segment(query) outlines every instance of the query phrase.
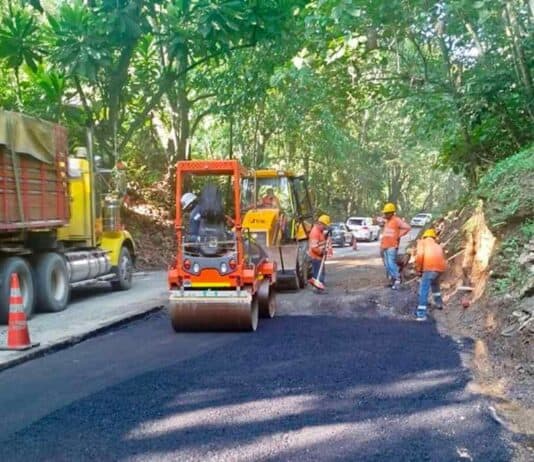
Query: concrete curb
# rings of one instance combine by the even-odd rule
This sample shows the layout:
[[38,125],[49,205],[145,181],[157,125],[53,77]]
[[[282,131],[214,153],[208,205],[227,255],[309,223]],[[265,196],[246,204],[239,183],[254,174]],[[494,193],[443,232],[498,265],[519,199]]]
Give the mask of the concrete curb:
[[0,371],[8,369],[23,363],[69,347],[90,338],[94,337],[112,329],[128,323],[145,317],[164,309],[166,305],[157,305],[139,312],[133,313],[121,318],[116,318],[101,324],[92,329],[80,334],[73,335],[65,338],[60,339],[56,342],[41,346],[34,349],[21,356],[7,360],[0,364]]

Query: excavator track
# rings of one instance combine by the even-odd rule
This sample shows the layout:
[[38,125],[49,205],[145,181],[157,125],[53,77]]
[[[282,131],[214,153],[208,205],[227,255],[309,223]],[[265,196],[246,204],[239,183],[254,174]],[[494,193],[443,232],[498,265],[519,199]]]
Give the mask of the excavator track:
[[172,325],[176,332],[199,331],[253,331],[257,329],[259,313],[258,299],[249,292],[244,290],[239,291],[215,290],[181,290],[171,291],[169,302],[169,313]]

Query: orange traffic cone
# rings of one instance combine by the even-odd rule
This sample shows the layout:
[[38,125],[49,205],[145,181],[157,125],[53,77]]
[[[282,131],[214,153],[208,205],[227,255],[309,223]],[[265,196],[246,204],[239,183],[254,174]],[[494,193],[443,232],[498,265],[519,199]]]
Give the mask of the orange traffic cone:
[[7,347],[2,347],[1,350],[24,350],[40,345],[36,343],[31,344],[26,317],[23,308],[23,301],[20,289],[18,275],[14,272],[11,276],[10,287],[10,309],[8,321],[8,326]]

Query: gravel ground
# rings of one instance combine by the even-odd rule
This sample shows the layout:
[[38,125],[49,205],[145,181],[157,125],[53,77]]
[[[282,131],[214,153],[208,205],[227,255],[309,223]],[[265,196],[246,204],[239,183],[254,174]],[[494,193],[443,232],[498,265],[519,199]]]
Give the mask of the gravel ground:
[[[30,422],[13,435],[4,435],[0,453],[0,460],[13,461],[151,460],[202,461],[313,460],[418,461],[508,461],[514,457],[513,437],[492,418],[486,399],[467,390],[471,376],[461,363],[459,343],[438,333],[434,322],[418,323],[411,318],[415,295],[409,290],[395,292],[376,286],[382,271],[374,259],[361,263],[348,254],[329,266],[330,294],[318,296],[309,291],[279,296],[279,317],[262,323],[255,334],[212,334],[214,339],[228,338],[199,355],[182,357],[176,344],[176,359],[169,358],[173,340],[180,337],[172,333],[164,313],[139,321],[108,336],[96,337],[77,346],[77,355],[86,358],[85,367],[68,372],[74,348],[26,364],[26,375],[16,376],[18,367],[11,371],[10,381],[24,388],[28,370],[35,369],[62,382],[72,380],[75,373],[81,388],[98,374],[102,382],[97,390],[80,397],[67,396],[42,418]],[[117,381],[120,370],[132,367],[132,344],[141,349],[133,376]],[[108,357],[114,371],[107,376],[94,369]],[[160,332],[154,346],[145,346],[145,331]],[[8,417],[15,404],[4,398],[1,404]],[[0,374],[0,396],[9,393]],[[182,336],[180,340],[189,345],[198,337]],[[40,392],[54,394],[50,387]],[[374,277],[375,287],[367,286]],[[118,361],[125,354],[129,359]]]

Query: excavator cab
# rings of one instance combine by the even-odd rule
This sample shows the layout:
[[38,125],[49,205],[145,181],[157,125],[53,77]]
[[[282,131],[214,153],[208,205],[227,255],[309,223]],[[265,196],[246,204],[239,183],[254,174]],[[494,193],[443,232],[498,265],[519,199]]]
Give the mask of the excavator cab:
[[308,235],[311,229],[313,217],[313,209],[311,197],[305,177],[296,175],[291,172],[267,169],[253,172],[243,180],[241,202],[244,213],[243,226],[249,230],[253,239],[264,247],[271,260],[277,262],[277,288],[294,290],[305,287],[310,273],[310,262],[307,255]]

